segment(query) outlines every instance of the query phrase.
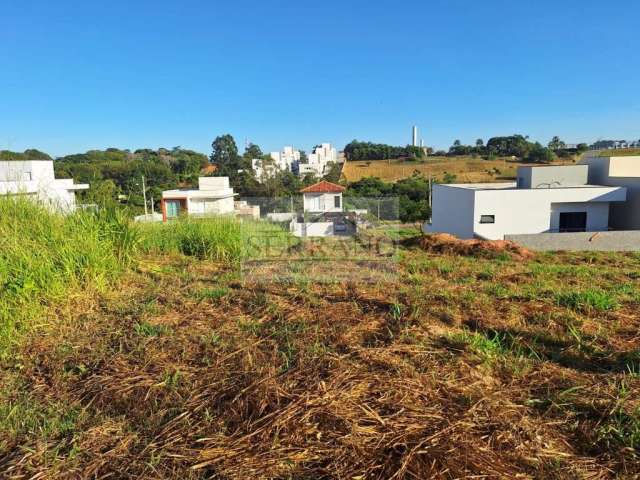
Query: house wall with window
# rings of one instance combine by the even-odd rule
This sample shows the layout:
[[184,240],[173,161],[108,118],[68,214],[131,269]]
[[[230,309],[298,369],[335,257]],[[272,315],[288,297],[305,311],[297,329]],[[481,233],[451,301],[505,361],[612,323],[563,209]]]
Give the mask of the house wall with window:
[[331,212],[343,212],[342,203],[342,193],[303,193],[304,212],[318,213]]
[[520,189],[514,184],[504,184],[467,184],[437,185],[434,189],[432,222],[424,227],[425,231],[433,233],[440,232],[453,234],[461,238],[479,237],[494,240],[503,239],[505,235],[557,232],[561,230],[563,213],[576,214],[572,217],[564,215],[564,221],[576,230],[576,221],[583,217],[585,231],[603,231],[609,228],[609,202],[624,202],[626,198],[626,189],[622,187],[611,187],[584,185],[573,187],[554,188]]
[[[609,202],[626,200],[626,190],[613,187],[578,187],[571,188],[537,189],[493,189],[474,191],[474,210],[473,231],[474,235],[490,239],[503,239],[505,234],[528,234],[560,231],[560,213],[565,212],[586,213],[585,231],[604,231],[608,229],[609,211]],[[494,216],[493,223],[481,221],[483,216]]]

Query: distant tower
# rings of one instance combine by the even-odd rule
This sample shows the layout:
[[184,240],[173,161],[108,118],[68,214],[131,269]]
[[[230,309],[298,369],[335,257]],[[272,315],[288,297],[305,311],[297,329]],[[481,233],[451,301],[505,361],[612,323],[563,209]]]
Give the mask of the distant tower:
[[423,148],[424,148],[424,141],[422,138],[420,141],[420,147]]
[[417,126],[413,126],[412,129],[412,145],[414,146],[418,146],[418,135]]

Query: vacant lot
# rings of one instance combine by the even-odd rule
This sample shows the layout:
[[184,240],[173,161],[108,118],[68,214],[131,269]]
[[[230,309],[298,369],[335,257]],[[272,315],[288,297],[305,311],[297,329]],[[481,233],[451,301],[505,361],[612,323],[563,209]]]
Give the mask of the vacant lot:
[[[343,168],[343,176],[348,182],[353,182],[365,177],[373,176],[378,177],[386,181],[396,181],[411,176],[415,171],[426,176],[431,175],[434,179],[443,180],[447,174],[455,175],[455,181],[463,183],[476,182],[485,182],[502,181],[514,179],[517,167],[521,165],[532,165],[526,163],[516,162],[509,159],[485,160],[481,158],[463,157],[428,157],[423,161],[406,161],[402,160],[380,161],[347,161]],[[573,163],[571,160],[565,163]]]
[[150,243],[112,288],[69,296],[51,303],[3,361],[0,385],[0,468],[5,478],[352,479],[497,478],[633,478],[640,473],[640,255],[568,254],[516,257],[507,251],[480,251],[471,256],[429,253],[410,241],[388,258],[397,264],[397,273],[369,283],[356,274],[377,267],[366,262],[343,263],[348,279],[318,282],[326,255],[340,246],[291,246],[285,266],[291,276],[277,281],[277,275],[241,275],[233,258],[190,247],[199,244],[197,230],[180,233],[188,240]]

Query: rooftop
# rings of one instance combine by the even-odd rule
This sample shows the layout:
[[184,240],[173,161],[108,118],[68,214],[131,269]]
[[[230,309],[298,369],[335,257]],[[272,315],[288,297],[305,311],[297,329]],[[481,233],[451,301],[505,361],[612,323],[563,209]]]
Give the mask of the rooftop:
[[585,189],[593,189],[612,188],[611,186],[597,185],[592,185],[586,184],[582,185],[558,186],[552,186],[549,188],[544,187],[536,188],[518,188],[516,182],[504,182],[502,183],[480,183],[458,184],[440,184],[440,186],[473,190],[520,190],[524,191],[533,190],[552,190]]
[[324,180],[317,183],[307,187],[300,190],[301,193],[340,193],[344,191],[345,187]]

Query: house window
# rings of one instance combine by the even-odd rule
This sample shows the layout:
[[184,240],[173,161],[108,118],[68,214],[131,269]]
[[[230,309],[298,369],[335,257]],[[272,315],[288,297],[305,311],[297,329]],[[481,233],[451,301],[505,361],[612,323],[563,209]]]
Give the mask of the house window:
[[495,215],[481,215],[480,219],[480,223],[483,224],[494,224],[495,222]]
[[563,233],[570,232],[586,232],[587,216],[587,212],[561,212],[559,218],[559,232]]
[[340,208],[341,206],[341,196],[338,195],[334,197],[334,207],[336,208]]

